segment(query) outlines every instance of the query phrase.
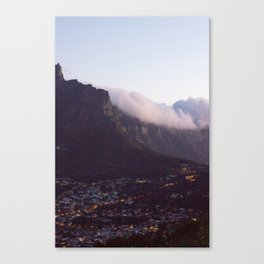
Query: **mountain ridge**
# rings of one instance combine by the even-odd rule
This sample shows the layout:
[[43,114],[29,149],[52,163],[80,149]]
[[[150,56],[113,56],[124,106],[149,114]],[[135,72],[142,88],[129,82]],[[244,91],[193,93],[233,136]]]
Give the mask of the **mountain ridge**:
[[[127,116],[111,103],[110,97],[108,92],[102,89],[98,89],[89,84],[83,84],[75,80],[65,80],[62,71],[61,66],[57,63],[56,68],[56,172],[56,177],[68,177],[80,180],[87,180],[87,175],[89,175],[89,180],[100,177],[115,177],[125,175],[133,177],[137,176],[152,177],[158,176],[165,173],[171,173],[174,169],[178,168],[185,162],[191,165],[196,163],[187,159],[176,158],[165,152],[160,153],[149,143],[141,136],[144,134],[144,126],[148,129],[149,124],[144,124],[138,120]],[[136,132],[141,127],[141,133]],[[158,141],[154,144],[158,145]]]

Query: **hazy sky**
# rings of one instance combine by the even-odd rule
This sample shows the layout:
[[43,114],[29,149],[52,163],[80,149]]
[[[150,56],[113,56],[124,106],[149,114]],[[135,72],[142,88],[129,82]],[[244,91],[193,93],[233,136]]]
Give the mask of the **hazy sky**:
[[76,78],[80,81],[103,87],[121,88],[131,91],[137,91],[157,102],[163,102],[171,104],[180,99],[185,99],[189,97],[209,97],[209,18],[205,17],[58,17],[56,21],[56,62],[61,63],[65,79]]

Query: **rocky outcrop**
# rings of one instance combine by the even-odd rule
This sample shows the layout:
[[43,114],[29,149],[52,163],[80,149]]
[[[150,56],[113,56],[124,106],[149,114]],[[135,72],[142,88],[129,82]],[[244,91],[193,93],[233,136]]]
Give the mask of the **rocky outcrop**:
[[[102,89],[97,89],[89,84],[83,84],[75,80],[64,80],[63,74],[60,65],[56,64],[56,71],[56,177],[68,177],[85,181],[103,177],[111,178],[116,177],[158,177],[174,170],[184,162],[189,164],[193,164],[192,160],[200,161],[203,152],[208,151],[203,143],[203,136],[202,133],[199,139],[195,131],[183,131],[169,130],[165,128],[141,122],[137,119],[127,116],[112,104],[108,92]],[[198,152],[199,144],[203,147],[200,148],[201,153]]]

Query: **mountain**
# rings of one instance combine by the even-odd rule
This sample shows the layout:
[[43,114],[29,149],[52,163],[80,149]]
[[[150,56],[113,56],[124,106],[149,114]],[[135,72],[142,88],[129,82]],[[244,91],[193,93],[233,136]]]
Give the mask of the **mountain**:
[[56,177],[67,177],[78,180],[87,181],[91,181],[95,179],[126,177],[158,177],[161,175],[169,174],[178,169],[184,164],[188,164],[189,166],[198,165],[193,160],[200,162],[206,162],[208,155],[208,130],[182,130],[170,129],[142,122],[125,114],[116,107],[112,105],[108,92],[102,89],[97,89],[89,84],[83,84],[75,80],[65,80],[62,71],[61,66],[57,63],[56,71]]
[[180,158],[192,160],[199,163],[209,164],[209,128],[207,127],[199,129],[180,129],[170,128],[140,121],[139,119],[131,117],[125,114],[116,107],[113,107],[114,114],[113,117],[120,130],[125,135],[130,138],[130,139],[142,144],[146,147],[156,152]]
[[209,129],[209,100],[204,98],[191,98],[191,97],[186,100],[180,100],[174,103],[172,107],[176,113],[182,112],[191,116],[192,116],[193,121],[197,127],[203,128],[205,129]]

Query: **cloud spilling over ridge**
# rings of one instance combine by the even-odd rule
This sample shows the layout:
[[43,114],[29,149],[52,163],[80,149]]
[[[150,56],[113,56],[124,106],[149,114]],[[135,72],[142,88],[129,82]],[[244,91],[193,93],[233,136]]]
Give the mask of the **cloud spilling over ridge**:
[[204,98],[191,98],[191,97],[187,100],[180,100],[173,104],[173,108],[177,113],[179,112],[183,112],[192,116],[193,120],[197,127],[202,128],[200,127],[205,127],[209,126],[209,100]]
[[[143,95],[139,93],[135,92],[129,92],[125,90],[121,89],[105,88],[109,91],[111,102],[115,105],[125,113],[142,121],[155,124],[173,128],[184,129],[196,129],[202,127],[206,124],[209,124],[202,118],[201,120],[197,119],[197,116],[202,116],[202,114],[196,114],[195,107],[201,105],[197,104],[196,99],[191,98],[186,101],[179,101],[181,102],[178,106],[177,101],[174,105],[175,107],[168,106],[165,104],[161,104],[155,103]],[[192,103],[192,99],[194,104],[191,108]],[[204,113],[204,109],[200,112]],[[186,102],[187,106],[185,107],[185,103]],[[199,109],[196,110],[200,113]]]

